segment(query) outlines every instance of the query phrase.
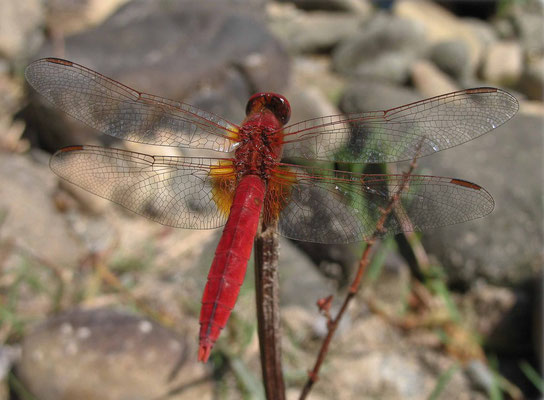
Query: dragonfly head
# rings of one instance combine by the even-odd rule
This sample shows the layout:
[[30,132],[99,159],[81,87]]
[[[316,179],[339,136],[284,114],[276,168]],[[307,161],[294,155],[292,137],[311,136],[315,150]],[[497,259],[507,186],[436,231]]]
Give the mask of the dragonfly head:
[[290,104],[284,96],[270,92],[266,93],[256,93],[249,99],[246,108],[246,115],[249,115],[253,112],[258,112],[264,109],[269,109],[284,126],[289,121],[291,112]]

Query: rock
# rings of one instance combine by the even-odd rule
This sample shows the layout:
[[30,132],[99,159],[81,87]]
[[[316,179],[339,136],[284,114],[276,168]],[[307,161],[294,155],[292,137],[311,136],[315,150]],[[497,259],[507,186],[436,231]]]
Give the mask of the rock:
[[439,69],[432,63],[426,60],[421,60],[413,64],[411,75],[411,78],[414,86],[422,96],[424,98],[426,98],[459,90],[459,87],[446,73]]
[[511,19],[505,18],[495,18],[491,23],[497,35],[501,39],[508,40],[512,40],[516,39],[516,30]]
[[117,9],[129,0],[49,0],[46,3],[47,18],[46,16],[48,29],[58,35],[69,35],[83,31],[102,22],[108,17]]
[[381,110],[403,105],[418,100],[419,96],[412,90],[381,82],[362,81],[348,86],[340,102],[340,109],[345,113]]
[[360,16],[348,13],[307,12],[307,13],[296,10],[288,14],[284,13],[271,19],[269,25],[271,30],[283,43],[292,53],[300,53],[323,52],[329,51],[340,42],[354,35],[358,30],[364,21]]
[[460,21],[471,31],[475,39],[479,41],[484,50],[490,45],[498,40],[498,35],[496,31],[493,26],[489,23],[480,19],[472,18],[464,18]]
[[536,60],[528,62],[520,79],[518,87],[520,91],[527,95],[529,99],[542,101],[544,98],[544,56]]
[[5,153],[0,158],[0,180],[2,184],[0,188],[0,208],[5,214],[0,235],[1,240],[13,240],[23,249],[53,265],[72,267],[76,264],[84,251],[84,247],[71,234],[69,228],[61,214],[56,209],[52,198],[55,190],[57,180],[44,164],[34,161],[30,157]]
[[[339,112],[338,108],[331,103],[331,102],[322,91],[327,89],[325,88],[301,84],[293,84],[286,93],[288,99],[291,105],[292,111],[291,122],[294,123],[305,120],[330,115],[338,114]],[[311,79],[311,76],[303,77],[298,76],[301,79]],[[324,76],[323,80],[327,80]]]
[[456,80],[464,79],[475,71],[469,70],[470,66],[469,57],[470,57],[469,50],[466,42],[459,40],[447,40],[449,41],[440,42],[433,46],[430,51],[430,58],[440,69]]
[[4,1],[0,2],[0,58],[6,58],[20,63],[32,52],[38,47],[43,38],[41,30],[44,20],[44,10],[43,3],[39,0],[22,0],[18,1]]
[[515,86],[520,78],[523,68],[523,63],[522,50],[518,43],[513,41],[502,41],[492,44],[488,49],[482,69],[482,79],[499,86]]
[[137,316],[106,309],[74,310],[48,319],[24,338],[21,359],[17,366],[17,374],[27,389],[40,400],[75,399],[94,400],[149,399],[164,396],[174,399],[211,399],[213,391],[204,365],[196,362],[196,350],[178,336],[153,322]]
[[[280,45],[264,27],[263,21],[255,17],[255,13],[247,2],[205,2],[190,0],[163,3],[135,0],[125,5],[101,25],[86,31],[66,38],[64,57],[79,63],[141,91],[176,100],[183,100],[197,107],[205,108],[237,123],[243,120],[246,100],[254,91],[264,90],[279,91],[286,83],[289,75],[287,55]],[[87,143],[93,138],[108,139],[97,135],[95,131],[76,123],[61,113],[42,115],[28,111],[27,116],[30,131],[38,131],[40,146],[51,151],[63,145]],[[52,43],[47,43],[39,52],[39,57],[54,55]],[[85,132],[74,139],[74,131]]]
[[535,276],[542,264],[541,247],[543,236],[541,221],[543,217],[540,202],[541,194],[542,170],[540,163],[542,115],[538,116],[519,113],[511,121],[481,138],[433,156],[420,159],[420,172],[465,179],[482,185],[493,195],[496,204],[494,212],[482,219],[439,229],[423,236],[423,242],[428,251],[440,260],[452,280],[464,282],[468,287],[478,277],[483,277],[492,283],[511,286]]
[[[454,365],[454,361],[434,350],[420,346],[415,346],[406,338],[380,317],[376,316],[358,317],[354,322],[353,328],[335,338],[328,360],[329,370],[321,374],[314,390],[316,394],[328,394],[329,398],[370,400],[374,398],[401,399],[417,399],[428,398],[435,387],[438,377]],[[460,371],[454,374],[441,393],[441,399],[480,399],[484,398],[473,391],[467,378]]]
[[287,240],[282,240],[280,246],[280,300],[282,306],[302,306],[307,310],[313,312],[317,312],[317,308],[316,304],[317,300],[330,294],[335,292],[335,288],[334,281],[323,276],[309,257],[302,252],[297,246]]
[[411,63],[423,52],[425,47],[424,32],[420,24],[406,19],[389,16],[383,13],[377,15],[368,22],[357,36],[345,41],[336,47],[333,53],[333,67],[337,72],[364,79],[376,79],[396,83],[403,83],[407,80]]
[[544,54],[544,42],[541,40],[544,35],[544,17],[542,14],[542,10],[537,11],[529,10],[516,10],[518,11],[513,13],[513,24],[521,40],[521,42],[524,52],[532,56],[538,56]]
[[[316,87],[321,93],[320,97],[325,97],[327,101],[336,104],[341,94],[344,89],[345,83],[344,79],[340,76],[331,72],[331,62],[329,57],[315,56],[299,56],[294,58],[293,63],[293,78],[289,89],[289,98],[295,96],[306,87],[312,91]],[[292,113],[291,122],[297,122],[309,118],[313,118],[338,112],[338,109],[333,109],[329,106],[324,109],[320,105],[318,110],[309,110],[303,114],[309,117],[297,116],[299,106],[304,108],[304,105],[292,105]],[[314,107],[310,103],[306,105]],[[322,104],[324,102],[318,101]]]
[[396,1],[394,9],[395,15],[409,20],[422,26],[425,32],[425,40],[431,45],[442,42],[452,40],[465,42],[469,52],[469,71],[475,71],[481,59],[485,45],[481,40],[481,35],[472,26],[472,19],[469,19],[467,23],[440,6],[432,2],[423,0],[415,2],[411,1]]

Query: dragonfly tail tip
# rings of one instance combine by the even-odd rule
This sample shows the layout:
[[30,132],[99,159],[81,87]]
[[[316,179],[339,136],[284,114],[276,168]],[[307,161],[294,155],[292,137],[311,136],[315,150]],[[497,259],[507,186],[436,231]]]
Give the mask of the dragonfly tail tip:
[[202,344],[199,346],[198,357],[198,361],[205,363],[207,362],[211,352],[212,346],[208,344]]

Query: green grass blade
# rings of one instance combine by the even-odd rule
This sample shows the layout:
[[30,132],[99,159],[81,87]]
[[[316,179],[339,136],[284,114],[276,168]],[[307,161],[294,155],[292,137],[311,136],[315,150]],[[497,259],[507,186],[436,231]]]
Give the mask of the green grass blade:
[[248,394],[251,399],[261,400],[265,400],[265,396],[263,388],[261,383],[253,373],[249,370],[244,362],[240,358],[236,357],[232,357],[230,360],[230,365],[236,376],[241,385]]
[[532,384],[539,390],[541,394],[544,394],[544,379],[540,375],[528,362],[524,360],[524,361],[520,362],[519,366],[522,371]]
[[443,391],[448,383],[456,372],[460,369],[459,364],[456,363],[441,374],[438,379],[436,385],[434,389],[429,396],[427,400],[435,400],[439,399]]

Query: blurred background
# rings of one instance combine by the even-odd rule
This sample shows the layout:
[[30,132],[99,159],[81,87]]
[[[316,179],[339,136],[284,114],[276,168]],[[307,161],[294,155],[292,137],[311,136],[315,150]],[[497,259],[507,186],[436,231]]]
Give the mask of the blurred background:
[[[384,240],[377,248],[363,286],[338,332],[311,399],[533,399],[542,398],[542,195],[543,167],[544,3],[539,0],[434,1],[336,0],[251,1],[121,0],[3,0],[0,4],[0,399],[262,399],[251,260],[239,301],[207,365],[196,362],[200,297],[221,230],[195,231],[168,228],[131,213],[58,179],[48,168],[49,157],[58,147],[74,144],[99,144],[134,149],[134,145],[104,136],[51,108],[25,84],[23,73],[28,62],[41,57],[62,57],[86,66],[141,91],[188,103],[238,123],[243,120],[246,99],[258,90],[284,93],[292,105],[292,122],[336,113],[384,109],[463,88],[482,86],[504,87],[521,101],[518,116],[492,133],[459,147],[420,160],[417,172],[462,178],[482,185],[495,197],[495,211],[486,218],[421,234],[400,235]],[[344,294],[364,245],[322,246],[281,239],[280,276],[284,372],[290,400],[296,398],[327,330],[314,302],[332,293],[336,299]],[[389,171],[402,170],[402,166],[387,166]]]

